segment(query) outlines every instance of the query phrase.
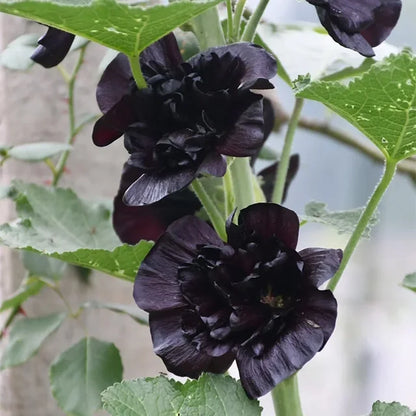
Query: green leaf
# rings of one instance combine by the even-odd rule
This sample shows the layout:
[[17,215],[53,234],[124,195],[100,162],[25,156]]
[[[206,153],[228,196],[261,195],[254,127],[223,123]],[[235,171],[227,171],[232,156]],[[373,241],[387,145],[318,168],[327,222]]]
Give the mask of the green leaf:
[[40,142],[36,143],[31,143],[15,146],[11,148],[8,152],[8,156],[20,160],[30,162],[39,162],[51,157],[72,149],[72,146],[67,144],[52,142]]
[[28,69],[35,63],[30,58],[34,51],[37,45],[37,41],[39,36],[35,34],[26,34],[21,36],[20,36],[10,43],[0,54],[0,65],[9,69],[14,70],[18,70],[23,71]]
[[411,290],[416,292],[416,271],[415,273],[407,274],[403,280],[402,285],[407,288]]
[[0,186],[0,199],[8,198],[10,196],[10,192],[11,188],[10,186]]
[[5,350],[0,363],[0,369],[3,369],[21,364],[26,361],[36,353],[45,339],[57,329],[62,323],[66,317],[66,313],[60,313],[38,318],[22,318],[14,323],[10,330],[10,336],[9,343]]
[[136,56],[145,48],[177,27],[221,2],[223,0],[187,1],[178,1],[165,5],[152,6],[136,4],[131,4],[114,0],[73,0],[69,2],[58,0],[0,0],[0,11],[30,19],[83,37],[124,53],[131,56]]
[[[302,216],[302,221],[319,223],[331,226],[335,228],[339,234],[350,234],[354,231],[363,210],[363,208],[352,209],[354,210],[332,212],[328,211],[325,203],[317,202],[312,201],[305,206],[305,215]],[[377,215],[374,215],[369,222],[363,234],[363,237],[369,238],[371,229],[377,224],[378,220]]]
[[111,343],[104,342],[88,336],[59,355],[52,365],[50,371],[50,380],[52,393],[61,408],[68,414],[72,416],[92,416],[96,410],[101,407],[100,393],[110,385],[121,380],[123,368],[119,352],[117,348]]
[[183,387],[182,391],[185,396],[185,400],[180,412],[181,416],[256,416],[261,414],[261,408],[257,400],[250,400],[244,391],[239,382],[228,376],[216,375],[207,373],[203,375],[196,381],[188,381]]
[[80,306],[85,309],[89,308],[96,309],[107,309],[114,312],[124,314],[129,316],[137,322],[143,325],[148,325],[149,323],[148,318],[148,314],[140,309],[136,306],[120,304],[112,303],[106,303],[95,301],[89,301]]
[[408,407],[404,406],[397,402],[387,403],[378,401],[373,404],[371,414],[368,416],[415,416],[416,412],[411,411]]
[[381,62],[373,65],[362,77],[356,78],[347,85],[336,82],[315,81],[298,89],[297,96],[314,100],[321,102],[347,120],[362,132],[382,151],[386,158],[397,162],[416,154],[416,57],[406,50],[398,55],[388,57]]
[[[324,78],[341,79],[362,73],[375,62],[375,59],[381,59],[392,53],[397,53],[398,49],[386,43],[382,44],[377,50],[377,58],[366,58],[353,51],[342,47],[333,41],[331,37],[319,27],[313,24],[302,22],[302,24],[280,25],[269,24],[261,25],[258,30],[260,37],[269,50],[279,59],[278,75],[289,84],[299,76],[309,74],[313,81]],[[293,50],[294,45],[302,45],[296,49],[296,54]]]
[[104,272],[130,281],[134,279],[141,262],[154,243],[143,241],[134,246],[121,244],[112,227],[109,210],[102,204],[96,204],[82,200],[70,189],[51,188],[20,182],[14,182],[14,191],[19,219],[13,222],[0,225],[0,241],[9,247],[28,250],[47,255],[70,263]]
[[184,384],[170,380],[162,376],[153,379],[149,378],[132,381],[124,381],[109,388],[102,393],[104,408],[113,416],[165,416],[224,416],[257,416],[261,414],[261,408],[257,400],[250,400],[245,393],[239,382],[228,376],[209,374],[204,374],[197,380],[188,381]]
[[25,279],[19,288],[19,289],[6,299],[0,304],[0,312],[13,308],[17,307],[24,303],[30,297],[35,295],[44,287],[45,283],[38,279],[39,278],[30,277]]
[[37,277],[45,278],[52,281],[56,281],[60,280],[64,272],[67,264],[59,260],[42,255],[35,252],[27,251],[22,252],[22,261],[24,266],[32,277],[36,276]]

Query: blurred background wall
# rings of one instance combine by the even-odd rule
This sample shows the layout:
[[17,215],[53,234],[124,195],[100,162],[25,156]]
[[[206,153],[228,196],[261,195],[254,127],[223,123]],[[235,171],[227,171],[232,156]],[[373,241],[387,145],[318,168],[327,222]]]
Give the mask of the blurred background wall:
[[[399,286],[405,274],[416,271],[416,210],[415,187],[407,177],[397,174],[380,207],[380,222],[373,232],[371,240],[362,242],[336,291],[339,307],[339,318],[335,332],[325,348],[300,372],[300,386],[305,415],[346,416],[368,414],[374,400],[400,401],[416,410],[416,333],[414,319],[416,315],[416,294]],[[164,369],[160,360],[152,354],[148,330],[124,317],[104,311],[93,311],[84,315],[82,321],[65,323],[36,356],[23,366],[0,373],[0,416],[61,416],[49,391],[47,368],[56,356],[84,336],[83,325],[87,327],[91,335],[114,343],[120,348],[127,378],[156,375]],[[301,214],[306,203],[313,200],[326,202],[330,210],[349,209],[364,205],[380,176],[383,167],[355,151],[316,134],[298,130],[293,150],[301,156],[301,168],[292,186],[285,205]],[[26,73],[14,72],[0,68],[0,143],[22,143],[41,140],[62,141],[67,130],[66,91],[58,72],[36,66]],[[117,189],[121,167],[126,157],[123,149],[116,145],[98,149],[92,145],[88,127],[78,138],[62,186],[72,186],[82,197],[111,199]],[[94,299],[133,304],[130,285],[95,273],[87,286],[71,274],[64,281],[65,289],[74,305],[88,299]],[[96,67],[104,53],[103,49],[95,45],[88,48],[85,66],[81,69],[78,93],[79,113],[97,111],[94,84],[98,78]],[[318,23],[314,8],[303,1],[274,1],[269,3],[266,19],[276,23],[303,20]],[[345,247],[346,238],[323,226],[306,224],[301,230],[299,248],[314,246]],[[16,288],[24,274],[16,253],[1,248],[0,300]],[[416,30],[413,23],[416,17],[416,4],[410,0],[404,0],[401,20],[389,40],[394,45],[416,47]],[[13,177],[43,183],[49,178],[46,167],[8,161],[0,171],[1,182],[7,185]],[[0,14],[0,51],[11,40],[25,32],[44,32],[42,26]],[[29,316],[37,316],[62,309],[60,302],[49,290],[44,290],[41,296],[29,302],[26,309]],[[288,113],[293,108],[293,96],[287,86],[276,79],[278,99]],[[306,116],[321,119],[327,116],[327,110],[317,103],[307,103],[304,112]],[[13,209],[7,201],[0,201],[1,223],[13,217]],[[360,137],[358,133],[336,117],[332,122]],[[272,414],[270,401],[264,399],[265,415]],[[282,133],[274,138],[276,146],[281,146]]]

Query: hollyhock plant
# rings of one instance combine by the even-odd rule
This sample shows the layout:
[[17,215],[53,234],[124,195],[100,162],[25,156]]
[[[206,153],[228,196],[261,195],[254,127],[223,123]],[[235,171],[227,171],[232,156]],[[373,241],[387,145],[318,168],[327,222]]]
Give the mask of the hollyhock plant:
[[95,124],[93,138],[95,144],[101,146],[109,144],[124,134],[126,148],[130,154],[129,164],[142,170],[143,174],[127,189],[123,199],[130,205],[139,206],[153,203],[189,185],[193,179],[204,173],[222,177],[226,170],[226,156],[253,156],[264,141],[264,126],[262,96],[250,90],[273,88],[268,80],[276,74],[276,62],[270,54],[254,44],[240,43],[208,49],[183,62],[174,35],[170,34],[152,45],[141,54],[140,64],[148,87],[139,90],[133,80],[128,60],[124,55],[118,55],[105,71],[97,88],[97,101],[104,114]]
[[45,35],[38,40],[39,45],[33,53],[31,57],[32,60],[46,68],[50,68],[59,64],[66,56],[70,49],[74,39],[75,35],[55,28],[49,27]]
[[149,206],[136,206],[138,207],[127,206],[123,201],[123,195],[127,188],[142,174],[142,170],[125,163],[121,178],[119,190],[114,200],[113,221],[113,226],[122,243],[135,244],[143,239],[156,241],[163,233],[172,222],[186,215],[193,214],[201,208],[201,205],[194,193],[187,189],[183,189]]
[[399,18],[402,4],[400,0],[306,0],[310,3],[316,6],[317,11],[320,21],[334,40],[343,46],[354,50],[365,56],[370,57],[374,55],[373,47],[378,45],[387,38],[396,24]]
[[137,274],[134,289],[134,297],[138,306],[150,313],[150,326],[155,353],[162,358],[168,370],[178,375],[196,378],[203,372],[222,373],[236,360],[244,389],[250,397],[262,396],[283,380],[293,374],[323,348],[334,329],[338,304],[330,291],[317,289],[323,282],[331,278],[338,268],[342,257],[341,250],[312,248],[296,251],[299,227],[298,216],[292,211],[273,203],[257,203],[239,212],[238,225],[232,223],[232,216],[227,222],[228,243],[223,242],[210,226],[196,217],[186,216],[171,224],[144,260]]

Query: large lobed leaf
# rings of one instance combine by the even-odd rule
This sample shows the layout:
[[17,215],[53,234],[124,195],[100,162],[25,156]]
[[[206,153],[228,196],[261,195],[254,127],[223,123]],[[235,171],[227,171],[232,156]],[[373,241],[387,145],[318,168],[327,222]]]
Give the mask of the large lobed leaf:
[[204,374],[197,380],[188,381],[184,384],[179,383],[161,376],[152,379],[150,378],[128,381],[113,385],[102,393],[104,408],[113,416],[161,416],[175,416],[179,415],[184,416],[260,416],[261,410],[257,400],[249,400],[240,383],[228,376],[209,374]]
[[115,0],[72,0],[68,1],[58,0],[0,0],[0,11],[34,20],[39,22],[83,37],[124,53],[131,56],[136,56],[149,45],[189,20],[221,2],[223,0],[177,1],[167,5],[150,6],[146,7],[142,2],[131,4]]
[[50,188],[16,181],[13,186],[19,219],[13,222],[0,225],[0,242],[13,248],[29,250],[47,255],[70,263],[97,270],[128,280],[133,280],[141,262],[150,249],[153,243],[144,241],[134,246],[121,244],[112,227],[110,219],[110,212],[104,205],[89,203],[79,198],[71,189]]
[[311,82],[307,79],[300,80],[297,85],[297,96],[314,100],[321,102],[347,120],[361,131],[382,151],[386,158],[397,162],[416,154],[416,57],[410,52],[406,50],[399,54],[390,56],[379,63],[375,64],[366,72],[346,85],[336,82],[317,81]]

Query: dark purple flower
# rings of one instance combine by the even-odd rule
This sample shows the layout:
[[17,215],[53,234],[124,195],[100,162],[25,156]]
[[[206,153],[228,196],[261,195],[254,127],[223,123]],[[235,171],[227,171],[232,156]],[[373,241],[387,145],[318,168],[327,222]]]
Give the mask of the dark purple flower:
[[258,397],[265,394],[281,381],[294,373],[322,349],[334,329],[337,305],[331,291],[317,289],[320,285],[333,276],[341,261],[342,251],[319,248],[308,248],[296,253],[299,225],[297,214],[277,204],[262,203],[253,205],[241,211],[237,225],[228,220],[227,225],[228,243],[224,243],[209,225],[195,217],[187,216],[171,224],[142,263],[135,281],[134,297],[138,306],[150,313],[150,327],[155,351],[163,360],[168,370],[178,375],[196,378],[204,371],[217,373],[224,372],[236,358],[243,386],[250,397]]
[[187,186],[194,178],[203,173],[222,177],[226,170],[225,156],[250,156],[256,153],[264,138],[262,96],[250,90],[272,88],[268,80],[276,74],[276,63],[272,56],[258,46],[247,43],[239,43],[207,50],[183,62],[175,39],[172,33],[152,45],[142,53],[140,62],[148,87],[139,91],[133,81],[127,57],[120,55],[108,66],[97,88],[97,100],[104,116],[95,123],[93,138],[95,145],[105,146],[125,134],[125,146],[130,154],[129,163],[145,172],[125,191],[124,199],[130,205],[140,206],[153,203]]
[[167,227],[174,221],[186,215],[193,214],[202,207],[194,193],[187,189],[183,189],[151,205],[138,207],[128,206],[123,202],[123,195],[126,190],[143,172],[138,168],[131,166],[125,163],[118,192],[114,200],[113,221],[113,226],[121,241],[130,244],[135,244],[143,239],[156,241],[165,231]]
[[50,68],[59,64],[64,59],[72,45],[75,35],[65,32],[55,28],[49,27],[45,35],[38,40],[39,45],[33,53],[31,57],[32,60],[46,68]]
[[402,4],[400,0],[306,0],[311,4],[315,5],[321,22],[333,39],[341,45],[356,51],[365,56],[370,57],[374,55],[373,47],[378,45],[387,38],[399,19]]

